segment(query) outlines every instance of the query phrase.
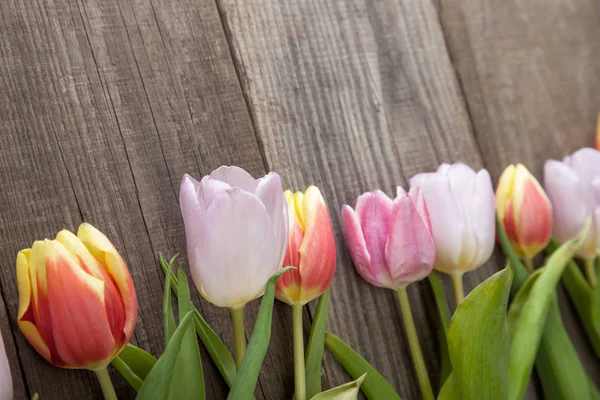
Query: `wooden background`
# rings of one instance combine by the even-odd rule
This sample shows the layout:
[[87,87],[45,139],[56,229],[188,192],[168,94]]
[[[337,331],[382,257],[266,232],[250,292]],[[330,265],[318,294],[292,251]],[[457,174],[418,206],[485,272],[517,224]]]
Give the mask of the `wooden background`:
[[[121,0],[4,0],[0,2],[0,227],[2,266],[0,270],[0,325],[12,367],[16,399],[26,399],[37,391],[43,399],[101,399],[101,392],[91,372],[58,370],[42,360],[19,332],[16,322],[18,300],[14,264],[17,251],[64,228],[74,230],[84,220],[104,231],[128,261],[139,296],[139,314],[133,342],[157,355],[162,351],[161,297],[163,281],[156,253],[185,254],[184,232],[178,206],[178,188],[184,172],[199,178],[222,164],[240,165],[257,177],[272,169],[282,174],[285,187],[297,190],[316,183],[323,191],[334,223],[339,255],[327,328],[345,339],[386,376],[406,400],[420,398],[400,320],[400,311],[392,292],[371,287],[355,274],[340,233],[339,209],[365,191],[380,188],[391,195],[415,173],[434,170],[439,163],[462,160],[477,168],[486,167],[495,181],[507,163],[521,161],[540,177],[545,158],[558,158],[593,142],[594,123],[600,106],[600,2],[593,0]],[[256,392],[256,399],[286,399],[293,393],[291,308],[277,303],[271,344]],[[426,282],[408,288],[429,369],[436,383],[438,372],[435,308]],[[564,295],[561,300],[564,318],[589,373],[600,382],[600,368]],[[195,294],[194,302],[227,344],[232,345],[228,311],[212,306]],[[225,399],[227,391],[223,381],[204,353],[208,399]],[[349,378],[330,355],[325,356],[324,387],[339,385]],[[466,275],[466,288],[470,289],[503,265],[498,254],[483,267]],[[121,377],[112,374],[120,399],[136,396]],[[254,302],[246,318],[250,327],[259,304]],[[532,384],[528,396],[540,399],[538,385]],[[307,324],[316,304],[306,306]]]

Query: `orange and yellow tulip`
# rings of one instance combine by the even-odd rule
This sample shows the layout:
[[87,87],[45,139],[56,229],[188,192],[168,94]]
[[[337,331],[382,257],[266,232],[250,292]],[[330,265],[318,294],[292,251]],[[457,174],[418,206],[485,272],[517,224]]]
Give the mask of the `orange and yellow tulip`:
[[293,266],[297,268],[284,273],[277,282],[276,293],[278,299],[291,305],[296,304],[305,304],[319,296],[328,289],[332,281],[335,270],[336,260],[336,248],[329,215],[325,202],[318,188],[311,185],[305,193],[299,192],[293,194],[289,190],[284,193],[287,202],[289,221],[289,237],[287,249],[282,267]]
[[127,345],[135,327],[137,315],[137,298],[131,277],[125,263],[111,242],[100,231],[85,222],[79,228],[77,236],[67,230],[60,231],[54,240],[36,241],[33,246],[18,253],[16,265],[19,296],[18,325],[27,339],[44,358],[55,366],[66,368],[102,369]]
[[507,166],[500,178],[496,192],[497,215],[503,226],[517,256],[526,259],[530,259],[543,250],[548,243],[552,235],[552,206],[545,192],[534,176],[521,164]]

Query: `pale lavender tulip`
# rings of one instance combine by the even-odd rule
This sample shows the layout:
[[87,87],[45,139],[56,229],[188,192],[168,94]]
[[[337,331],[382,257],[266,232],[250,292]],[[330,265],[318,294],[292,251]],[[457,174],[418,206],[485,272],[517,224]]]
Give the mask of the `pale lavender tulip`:
[[416,188],[411,189],[408,195],[401,187],[398,187],[398,196],[393,201],[381,191],[369,192],[362,195],[357,199],[356,210],[345,204],[342,209],[342,221],[350,253],[357,271],[364,279],[376,286],[397,290],[411,283],[425,278],[432,270],[435,259],[435,249],[426,205],[420,190]]
[[185,225],[188,257],[193,281],[205,299],[218,306],[238,309],[248,302],[262,295],[269,278],[281,268],[288,240],[288,224],[287,207],[282,188],[280,175],[272,172],[259,179],[254,179],[244,170],[238,167],[228,167],[222,166],[198,182],[188,175],[184,176],[180,191],[180,206]]
[[565,158],[562,162],[553,160],[546,161],[544,168],[544,186],[552,204],[554,224],[553,229],[553,235],[560,243],[573,238],[581,230],[586,219],[591,216],[593,220],[591,229],[577,255],[584,259],[592,259],[600,253],[600,151],[590,148],[584,148]]
[[484,168],[476,173],[473,169],[462,163],[442,164],[435,173],[422,173],[413,177],[410,181],[411,187],[419,187],[422,191],[428,208],[436,250],[436,260],[435,269],[452,275],[459,275],[479,267],[489,259],[493,250],[495,241],[495,197],[489,173]]
[[11,374],[1,334],[0,335],[0,400],[13,400],[13,388],[12,383]]

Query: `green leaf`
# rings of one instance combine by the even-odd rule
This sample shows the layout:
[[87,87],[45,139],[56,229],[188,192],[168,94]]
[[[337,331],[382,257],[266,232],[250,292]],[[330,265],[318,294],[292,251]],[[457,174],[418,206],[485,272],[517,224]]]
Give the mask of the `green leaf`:
[[536,369],[540,378],[546,400],[574,399],[583,400],[590,399],[590,389],[588,385],[588,377],[579,359],[575,349],[562,322],[556,294],[554,294],[547,316],[536,359]]
[[166,274],[165,284],[164,288],[163,307],[163,318],[165,341],[165,347],[167,346],[176,329],[176,325],[172,309],[171,300],[171,292],[169,289],[171,284],[172,262],[174,259],[173,257],[168,264],[161,254],[159,254],[159,260],[162,267],[167,269],[169,273]]
[[[224,379],[230,388],[233,383],[237,370],[234,360],[226,346],[219,337],[208,324],[196,308],[192,305],[191,307],[194,313],[194,324],[196,332]],[[176,297],[178,294],[178,281],[173,272],[169,272],[168,265],[161,263],[161,267],[165,273],[170,275],[171,287]]]
[[149,353],[131,344],[127,344],[127,346],[117,355],[127,366],[133,373],[143,381],[146,377],[157,361],[155,357]]
[[[583,325],[587,336],[594,350],[595,355],[600,358],[600,285],[592,288],[586,279],[578,266],[574,261],[570,261],[567,265],[562,277],[562,282],[566,289],[570,298],[575,306],[577,313]],[[545,250],[549,255],[558,248],[559,244],[553,239]]]
[[[194,329],[190,329],[184,336],[173,372],[172,390],[170,398],[174,400],[192,400],[196,399],[205,400],[205,391],[203,373],[198,343]],[[191,302],[189,288],[187,279],[182,269],[178,269],[178,311],[180,316],[187,315],[190,311]]]
[[432,271],[428,277],[431,286],[434,294],[435,301],[437,306],[441,324],[441,329],[438,329],[438,339],[440,347],[440,356],[441,360],[440,371],[440,387],[444,385],[444,383],[452,371],[452,365],[450,361],[447,339],[447,333],[450,322],[450,315],[447,302],[443,288],[440,280],[439,275],[436,271]]
[[39,399],[39,395],[40,394],[36,393],[32,396],[32,400],[37,400]]
[[554,295],[556,286],[567,264],[581,244],[581,239],[587,232],[590,226],[589,219],[584,228],[577,237],[565,243],[548,259],[546,265],[532,274],[518,292],[510,308],[508,317],[511,341],[508,373],[509,377],[509,400],[519,400],[523,397],[533,366],[546,319],[548,307]]
[[143,380],[135,374],[127,364],[118,356],[117,356],[110,361],[113,366],[126,380],[136,391],[139,391],[143,383]]
[[174,368],[176,364],[183,340],[186,334],[193,329],[193,315],[190,311],[181,321],[180,325],[175,331],[165,350],[144,381],[136,399],[141,400],[151,400],[176,399],[172,395],[178,394],[179,387],[172,387],[172,382],[174,374]]
[[448,332],[449,355],[454,369],[442,389],[438,399],[459,399],[463,400],[478,399],[506,399],[508,391],[508,378],[507,373],[509,342],[508,324],[506,318],[507,305],[513,278],[513,269],[506,268],[487,279],[475,288],[464,300],[453,315]]
[[324,347],[326,322],[327,316],[330,290],[328,289],[320,296],[314,317],[313,319],[306,352],[306,394],[307,398],[311,398],[321,391],[321,376],[322,362]]
[[359,390],[367,374],[365,373],[360,377],[356,380],[317,394],[310,400],[356,400],[358,397]]
[[389,400],[402,400],[398,394],[382,375],[363,358],[339,338],[330,333],[326,333],[325,338],[325,344],[329,349],[337,360],[354,379],[358,379],[366,373],[366,377],[361,387],[361,390],[369,400],[378,400],[382,399]]
[[288,267],[282,269],[271,277],[266,287],[256,320],[252,335],[245,354],[228,396],[228,400],[238,400],[251,398],[254,392],[260,370],[270,341],[275,288],[276,281],[282,274],[293,267]]
[[515,296],[520,287],[524,284],[528,277],[528,273],[526,268],[516,254],[504,229],[504,228],[497,215],[496,216],[496,225],[498,234],[498,238],[502,249],[510,264],[514,272],[513,285],[511,289],[511,296]]

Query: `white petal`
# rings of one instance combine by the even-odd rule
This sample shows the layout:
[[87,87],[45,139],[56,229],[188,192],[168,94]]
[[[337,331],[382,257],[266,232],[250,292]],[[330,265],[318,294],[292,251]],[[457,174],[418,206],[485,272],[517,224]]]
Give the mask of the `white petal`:
[[473,201],[470,207],[467,211],[471,211],[471,221],[478,244],[478,255],[474,263],[470,268],[473,269],[479,267],[490,258],[494,248],[495,242],[495,197],[490,176],[487,170],[483,169],[477,173],[475,187],[475,192],[473,196]]
[[12,382],[11,373],[4,345],[1,334],[0,335],[0,400],[13,400],[13,389]]
[[277,268],[281,268],[287,247],[289,223],[288,214],[288,207],[283,192],[281,178],[278,174],[271,172],[264,177],[258,180],[258,186],[256,190],[256,196],[262,201],[271,220],[273,227],[275,240],[274,247],[279,250],[278,264]]
[[224,182],[232,187],[239,187],[251,193],[254,193],[258,185],[258,183],[248,172],[241,168],[236,166],[221,166],[210,174],[210,178]]
[[234,188],[217,196],[207,211],[204,222],[199,229],[196,243],[192,243],[196,261],[192,268],[192,276],[198,288],[208,300],[218,306],[236,308],[261,295],[273,271],[278,267],[278,251],[274,248],[275,239],[271,221],[264,205],[256,196],[238,188]]

